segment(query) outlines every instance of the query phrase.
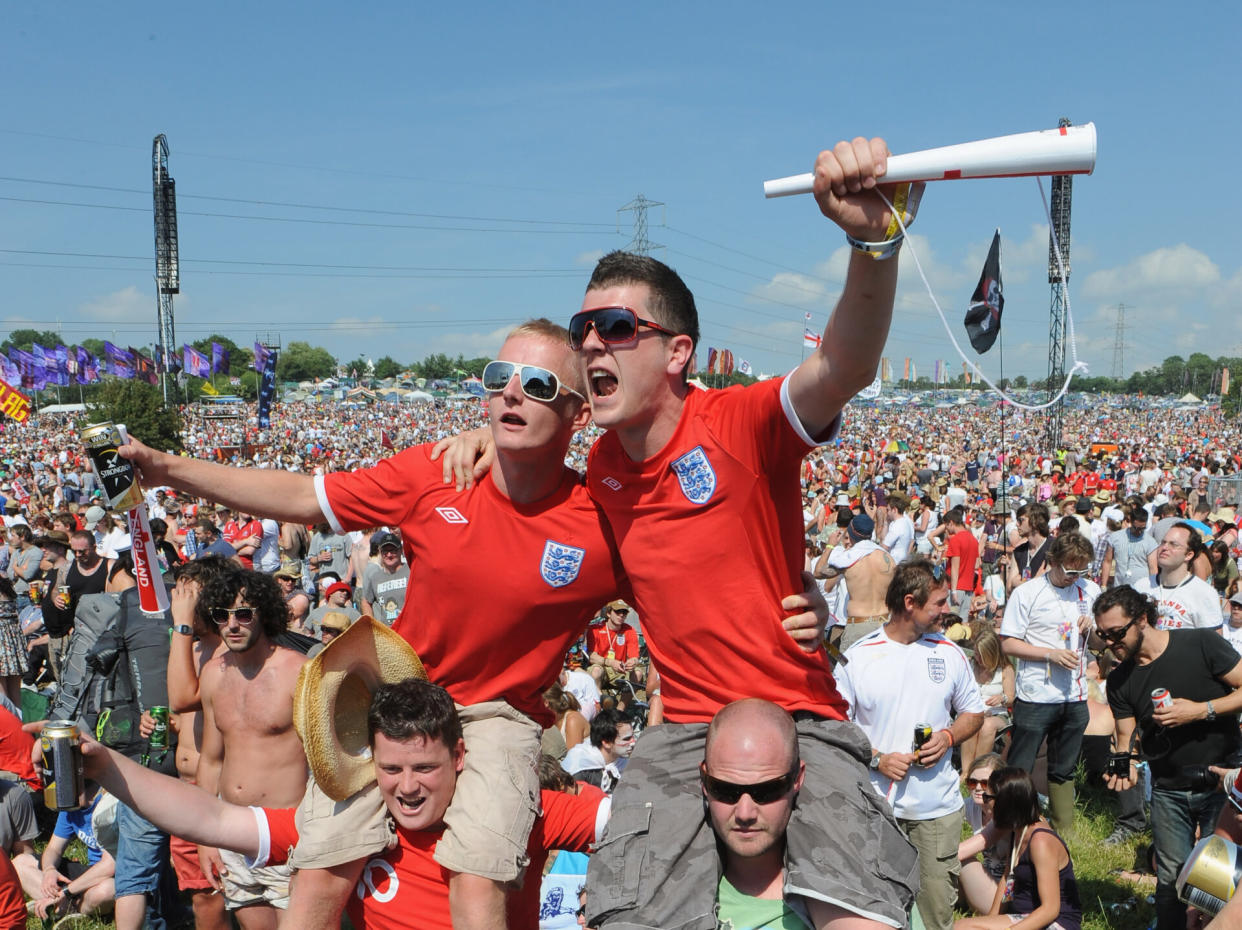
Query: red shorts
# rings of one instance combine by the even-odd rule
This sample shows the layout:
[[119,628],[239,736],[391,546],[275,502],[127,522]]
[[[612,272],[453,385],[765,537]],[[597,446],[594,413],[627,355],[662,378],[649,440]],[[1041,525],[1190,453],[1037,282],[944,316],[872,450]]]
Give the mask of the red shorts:
[[194,891],[211,889],[212,885],[202,872],[198,857],[196,844],[175,836],[170,836],[170,849],[171,859],[178,881],[179,888],[183,891]]

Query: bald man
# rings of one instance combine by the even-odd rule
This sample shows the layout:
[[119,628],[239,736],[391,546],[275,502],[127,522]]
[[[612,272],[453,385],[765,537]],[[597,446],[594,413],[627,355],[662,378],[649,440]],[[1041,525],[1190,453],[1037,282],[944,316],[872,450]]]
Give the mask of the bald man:
[[716,891],[721,926],[796,926],[809,921],[801,897],[785,897],[785,832],[804,779],[805,764],[800,758],[795,723],[787,712],[769,701],[748,699],[731,703],[720,710],[710,724],[706,739],[705,757],[700,767],[701,783],[710,822],[723,850],[723,872]]

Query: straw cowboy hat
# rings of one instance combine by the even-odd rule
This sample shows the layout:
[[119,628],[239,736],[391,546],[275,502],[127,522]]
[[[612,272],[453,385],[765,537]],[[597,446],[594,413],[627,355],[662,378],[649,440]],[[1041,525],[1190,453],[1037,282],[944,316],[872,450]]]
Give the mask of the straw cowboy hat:
[[332,800],[342,801],[371,784],[375,779],[368,739],[367,718],[374,690],[379,684],[394,683],[410,677],[427,679],[423,665],[409,644],[390,628],[368,616],[362,616],[301,668],[295,691],[293,717],[294,726],[303,743],[308,763],[316,782]]

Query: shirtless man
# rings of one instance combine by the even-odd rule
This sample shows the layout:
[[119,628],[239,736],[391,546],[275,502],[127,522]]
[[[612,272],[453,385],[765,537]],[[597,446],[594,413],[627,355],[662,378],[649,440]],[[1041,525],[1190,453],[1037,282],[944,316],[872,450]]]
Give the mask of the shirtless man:
[[[205,607],[200,608],[199,595],[203,584],[219,574],[237,572],[236,563],[221,558],[209,557],[186,563],[178,572],[178,581],[170,596],[173,619],[167,674],[170,710],[174,715],[179,738],[175,758],[178,775],[186,783],[195,784],[202,737],[202,721],[199,679],[205,665],[225,648]],[[173,835],[170,839],[170,853],[180,889],[190,893],[196,930],[227,930],[231,927],[223,898],[200,866],[196,845]]]
[[[196,778],[201,789],[235,804],[285,808],[298,806],[306,787],[307,767],[303,747],[293,727],[293,692],[305,655],[276,645],[272,639],[287,628],[288,613],[277,584],[268,576],[252,571],[221,574],[205,585],[200,598],[226,647],[203,665],[200,683],[203,718],[201,751]],[[234,911],[243,930],[274,930],[277,924],[276,909],[288,906],[288,866],[248,869],[242,856],[205,847],[199,849],[205,875],[218,881],[228,908]]]
[[829,640],[842,652],[880,626],[887,618],[885,596],[897,564],[890,552],[870,539],[875,525],[869,516],[861,514],[854,517],[847,528],[845,546],[832,549],[821,558],[815,567],[815,578],[824,580],[824,589],[826,596],[844,582],[845,588],[845,624],[832,627]]

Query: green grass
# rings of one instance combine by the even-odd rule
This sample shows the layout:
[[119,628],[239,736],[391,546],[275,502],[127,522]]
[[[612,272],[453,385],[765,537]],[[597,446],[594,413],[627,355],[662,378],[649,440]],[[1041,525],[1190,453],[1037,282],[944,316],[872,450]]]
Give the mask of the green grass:
[[[1071,854],[1083,909],[1083,930],[1143,930],[1155,920],[1154,907],[1146,902],[1154,892],[1154,876],[1149,884],[1134,884],[1110,873],[1117,869],[1131,869],[1134,864],[1137,847],[1150,841],[1150,834],[1115,847],[1106,847],[1103,842],[1113,829],[1116,806],[1115,795],[1106,789],[1085,787],[1078,781],[1078,813],[1073,834],[1067,840]],[[1131,901],[1135,904],[1129,913],[1117,915],[1111,912],[1111,905]]]

